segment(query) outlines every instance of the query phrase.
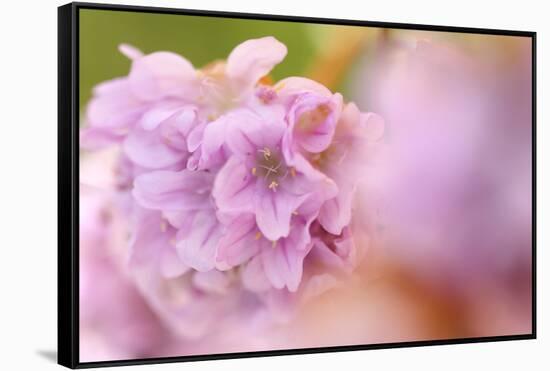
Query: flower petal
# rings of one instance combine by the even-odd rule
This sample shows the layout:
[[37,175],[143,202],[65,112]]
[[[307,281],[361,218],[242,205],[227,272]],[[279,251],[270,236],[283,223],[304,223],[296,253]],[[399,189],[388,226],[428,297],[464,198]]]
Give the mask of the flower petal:
[[294,292],[297,290],[302,278],[303,268],[303,262],[305,257],[309,252],[311,248],[311,244],[307,244],[305,249],[302,245],[302,241],[297,237],[303,234],[294,234],[289,237],[279,242],[273,247],[270,245],[263,247],[261,255],[262,263],[266,276],[275,288],[280,289],[287,287],[289,291]]
[[331,91],[321,84],[313,80],[301,77],[289,77],[279,81],[273,88],[278,92],[278,96],[285,97],[306,93],[315,93],[322,96],[329,97],[332,95]]
[[218,221],[213,210],[205,210],[198,212],[195,216],[191,229],[182,234],[178,234],[176,247],[179,257],[184,263],[197,270],[203,272],[208,271],[214,268],[218,244],[223,232],[222,226]]
[[113,144],[118,143],[122,141],[125,135],[117,135],[112,131],[94,127],[88,127],[80,130],[80,146],[85,149],[92,150],[100,149]]
[[350,223],[352,214],[352,203],[354,195],[354,191],[355,187],[353,185],[345,184],[341,184],[339,187],[339,192],[337,196],[325,202],[321,208],[318,218],[321,225],[330,233],[336,235],[340,235],[344,227],[345,227]]
[[193,83],[196,79],[196,73],[191,63],[184,58],[174,53],[168,52],[156,52],[133,60],[129,78],[133,94],[143,100],[149,101],[155,100],[169,96],[176,96],[181,98],[192,97]]
[[133,267],[153,266],[162,276],[167,278],[176,277],[186,272],[189,268],[178,258],[174,246],[169,242],[175,235],[175,229],[168,226],[162,218],[160,213],[153,211],[138,209],[136,213],[137,217],[136,223],[132,229],[133,233],[130,242],[129,264]]
[[[339,116],[342,109],[342,95],[336,94],[328,98],[315,94],[301,94],[294,102],[289,113],[289,129],[285,135],[285,140],[291,142],[295,142],[296,145],[311,153],[319,153],[327,149],[332,141]],[[286,145],[294,145],[294,143],[287,143]]]
[[287,179],[282,185],[289,193],[297,195],[306,194],[313,194],[318,198],[320,203],[331,198],[335,197],[338,192],[338,187],[334,181],[322,172],[314,168],[301,154],[297,153],[292,155],[292,161],[286,161],[296,168],[297,176]]
[[139,123],[143,129],[150,131],[156,129],[161,123],[169,118],[182,109],[179,107],[175,107],[172,105],[163,105],[151,109],[144,113],[141,117]]
[[234,267],[246,262],[259,251],[259,246],[256,226],[253,214],[246,214],[236,218],[233,222],[228,225],[227,231],[220,240],[216,261],[225,263],[227,267]]
[[261,232],[268,240],[275,241],[280,238],[288,236],[290,231],[290,223],[293,212],[307,199],[308,194],[299,195],[291,194],[282,189],[274,191],[266,189],[263,191],[256,192],[254,196],[254,208],[256,215],[256,222]]
[[127,78],[118,78],[100,84],[94,88],[94,95],[87,107],[86,112],[86,118],[87,124],[91,127],[118,129],[126,129],[134,124],[140,117],[147,105],[135,98],[132,92]]
[[161,134],[160,130],[150,131],[145,130],[140,127],[135,127],[132,131],[126,138],[123,143],[123,150],[130,160],[136,164],[151,169],[159,169],[174,165],[181,161],[185,160],[188,156],[188,152],[178,150],[168,145],[167,141]]
[[140,58],[144,55],[143,54],[140,50],[131,45],[122,43],[124,44],[119,44],[118,50],[124,55],[131,60]]
[[357,260],[357,253],[353,239],[349,227],[343,230],[341,235],[328,236],[331,238],[324,238],[323,234],[313,239],[313,248],[311,251],[311,256],[313,257],[324,265],[338,270],[351,271],[354,267]]
[[268,74],[274,66],[282,61],[287,53],[287,47],[273,37],[263,37],[263,38],[247,40],[236,47],[230,54],[227,60],[226,71],[227,76],[236,83],[243,89],[250,88],[254,86],[260,78]]
[[232,153],[244,156],[256,155],[257,150],[265,147],[272,148],[276,148],[279,144],[286,128],[281,112],[275,109],[265,110],[260,113],[242,109],[233,112],[227,116],[227,128],[231,130],[231,135],[226,135],[227,146]]
[[139,204],[146,208],[168,211],[189,210],[198,210],[211,208],[209,197],[209,192],[211,185],[212,175],[206,172],[183,170],[179,172],[169,171],[158,171],[146,173],[137,177],[134,182],[134,188],[132,194]]
[[225,142],[228,123],[227,116],[223,115],[216,120],[205,125],[200,144],[201,156],[200,161],[203,165],[211,162],[213,157],[218,156]]
[[189,133],[192,129],[195,123],[196,113],[194,109],[185,108],[178,111],[162,122],[160,128],[162,137],[164,138],[170,146],[180,151],[188,152],[188,141],[187,141]]
[[254,191],[255,179],[244,163],[233,155],[220,170],[215,178],[212,195],[218,208],[222,212],[253,212],[252,200],[254,196]]

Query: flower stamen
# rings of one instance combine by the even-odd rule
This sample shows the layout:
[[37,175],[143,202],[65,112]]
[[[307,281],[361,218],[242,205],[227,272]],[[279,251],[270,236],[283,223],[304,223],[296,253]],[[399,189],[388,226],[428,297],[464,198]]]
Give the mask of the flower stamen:
[[273,190],[275,192],[277,187],[278,187],[279,184],[275,181],[273,181],[269,184],[268,188]]
[[265,179],[266,179],[272,174],[276,175],[278,172],[279,167],[280,169],[280,162],[276,167],[272,167],[261,165],[259,166],[262,168],[266,170]]
[[262,149],[257,150],[262,153],[263,153],[264,158],[267,162],[270,159],[271,155],[271,150],[268,148],[266,147]]

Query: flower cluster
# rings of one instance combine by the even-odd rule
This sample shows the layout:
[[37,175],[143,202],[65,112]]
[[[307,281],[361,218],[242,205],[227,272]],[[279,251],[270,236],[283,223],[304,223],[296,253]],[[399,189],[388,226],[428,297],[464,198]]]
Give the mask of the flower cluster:
[[383,131],[383,120],[375,113],[362,113],[353,102],[345,104],[342,96],[311,80],[299,77],[290,77],[273,84],[267,74],[286,56],[287,48],[271,36],[243,42],[232,51],[226,61],[213,63],[199,70],[181,56],[168,52],[158,52],[147,55],[125,44],[119,48],[132,62],[129,75],[97,85],[87,111],[86,126],[81,133],[81,145],[89,150],[115,146],[120,148],[116,173],[116,203],[127,215],[130,233],[128,263],[139,287],[151,306],[176,331],[188,336],[201,336],[210,323],[230,314],[241,317],[243,308],[262,308],[266,302],[281,301],[315,284],[319,290],[319,277],[336,276],[353,268],[360,254],[354,236],[363,231],[354,229],[354,199],[357,187],[364,174],[371,150]]

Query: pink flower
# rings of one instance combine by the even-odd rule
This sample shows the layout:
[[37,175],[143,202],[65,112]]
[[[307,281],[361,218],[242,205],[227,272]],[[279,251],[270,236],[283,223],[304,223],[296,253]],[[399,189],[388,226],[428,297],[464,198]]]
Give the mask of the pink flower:
[[265,94],[274,94],[269,88],[262,94],[262,87],[255,91],[256,85],[261,78],[269,73],[273,67],[285,57],[287,50],[284,45],[272,37],[265,37],[258,39],[245,41],[234,49],[229,56],[226,63],[219,63],[201,72],[201,84],[199,101],[206,112],[206,120],[195,127],[189,136],[189,146],[195,153],[188,165],[191,169],[202,169],[217,165],[224,159],[223,152],[223,138],[227,124],[226,114],[232,110],[245,107],[260,111],[266,100]]
[[[139,146],[141,138],[148,141],[143,148],[149,148],[152,143],[156,143],[156,149],[164,151],[163,156],[172,160],[164,160],[171,163],[181,160],[170,145],[172,136],[161,135],[158,125],[169,119],[176,122],[180,129],[194,119],[193,107],[189,106],[194,97],[194,91],[191,86],[196,79],[196,74],[191,64],[183,58],[173,53],[159,52],[144,56],[139,51],[123,45],[120,50],[132,60],[132,69],[127,77],[115,79],[98,85],[94,90],[94,97],[88,106],[86,118],[88,126],[81,132],[81,143],[84,147],[96,148],[115,143],[125,142],[125,148],[130,148],[129,158],[133,158],[131,149]],[[144,138],[143,131],[133,132],[136,128],[155,132],[156,142],[152,142],[150,138]],[[126,140],[129,136],[133,137],[127,144]],[[167,144],[164,149],[162,143]]]
[[124,44],[120,49],[132,62],[129,75],[97,86],[87,112],[87,126],[82,130],[81,140],[84,147],[92,150],[115,145],[120,151],[112,192],[116,207],[126,218],[130,239],[122,243],[132,280],[154,312],[176,336],[186,339],[209,339],[223,329],[248,328],[251,332],[272,320],[266,312],[293,306],[335,284],[354,268],[360,256],[353,239],[357,232],[353,222],[352,200],[362,173],[361,163],[370,158],[371,145],[380,135],[381,120],[377,115],[360,113],[354,104],[344,104],[342,96],[311,80],[292,76],[272,86],[264,84],[262,78],[287,55],[287,48],[272,36],[246,41],[236,47],[225,62],[216,62],[197,71],[186,59],[170,52],[158,52],[146,55]]
[[[203,233],[209,228],[203,224],[202,213],[190,216],[185,213],[193,213],[200,209],[200,201],[186,210],[174,209],[168,206],[164,212],[136,207],[134,214],[135,221],[131,228],[133,232],[130,240],[129,265],[134,281],[149,304],[171,332],[183,339],[193,340],[193,346],[186,345],[183,351],[185,355],[195,346],[201,346],[196,341],[240,323],[243,330],[247,325],[241,317],[251,320],[254,313],[259,313],[254,300],[247,295],[237,283],[236,274],[230,270],[220,271],[212,268],[214,259],[210,254],[209,247],[216,245],[216,238],[212,246],[209,234]],[[135,181],[141,185],[134,190],[147,206],[158,205],[166,205],[159,194],[147,194],[147,179],[142,175]],[[190,221],[193,227],[189,234],[183,229],[177,229],[174,225],[182,228],[181,221]],[[178,176],[179,173],[157,174],[153,171],[152,175],[167,179],[171,176]],[[218,336],[213,340],[214,344],[225,336]],[[181,239],[178,234],[185,235]],[[202,242],[197,241],[204,238]]]
[[168,171],[157,171],[143,174],[135,179],[133,194],[137,202],[143,207],[161,212],[162,218],[153,227],[153,234],[167,234],[173,230],[173,234],[169,240],[175,247],[178,257],[185,264],[199,271],[207,271],[214,268],[217,245],[224,227],[217,220],[213,203],[210,194],[214,175],[204,171],[197,171],[183,170],[178,172]]
[[309,92],[296,95],[294,99],[287,115],[288,124],[289,126],[285,136],[285,145],[291,147],[296,145],[296,149],[289,149],[288,155],[290,156],[293,150],[303,151],[311,153],[319,153],[327,149],[331,143],[342,108],[342,96],[339,94],[328,96],[321,95]]
[[379,145],[377,144],[383,133],[384,122],[380,116],[373,113],[361,113],[353,102],[343,106],[341,94],[332,95],[328,90],[316,83],[306,79],[291,78],[282,81],[278,84],[279,94],[281,98],[291,102],[288,116],[289,126],[284,138],[285,157],[289,163],[302,162],[302,156],[308,159],[311,164],[336,182],[339,192],[324,203],[320,212],[319,221],[327,231],[336,235],[341,234],[343,228],[351,222],[352,204],[357,185],[366,174],[365,169],[371,166]]
[[286,288],[292,292],[296,291],[302,279],[303,263],[312,246],[309,228],[317,213],[318,208],[315,201],[302,204],[293,215],[289,235],[274,241],[267,239],[260,230],[253,214],[243,214],[234,219],[227,227],[227,231],[221,239],[218,249],[217,258],[220,267],[226,267],[245,266],[242,275],[242,280],[245,287],[252,291],[262,292],[271,288],[280,289]]
[[[272,321],[285,323],[292,319],[300,308],[313,298],[329,290],[346,284],[351,275],[363,256],[362,250],[355,244],[350,227],[346,227],[340,236],[336,236],[324,231],[318,222],[312,222],[309,229],[311,237],[301,255],[291,250],[290,254],[283,250],[278,252],[277,248],[269,250],[266,245],[265,252],[278,253],[281,259],[275,259],[267,254],[259,254],[244,265],[241,277],[244,287],[256,293],[261,301],[266,307]],[[288,269],[284,264],[291,265],[292,262],[296,268],[295,271],[299,273],[299,280],[288,280],[292,275],[284,274]],[[273,285],[279,278],[286,278],[287,290],[282,289],[273,290]],[[293,282],[300,282],[294,286]],[[278,261],[281,266],[276,266]],[[242,244],[246,244],[245,238]]]
[[129,264],[131,268],[145,264],[155,267],[156,274],[168,279],[179,276],[189,270],[189,266],[179,259],[178,255],[174,242],[176,235],[176,229],[164,220],[161,213],[147,210],[136,207],[134,211],[134,221],[133,221],[131,238],[129,242]]
[[306,160],[296,161],[294,166],[290,166],[282,154],[282,139],[287,129],[284,121],[275,116],[263,117],[252,112],[243,110],[234,115],[228,125],[232,131],[232,135],[225,138],[231,155],[224,166],[217,175],[212,193],[220,212],[230,214],[253,213],[260,231],[267,240],[274,241],[289,236],[291,217],[308,198],[315,198],[319,205],[336,194],[337,189],[333,181],[322,173],[316,170]]

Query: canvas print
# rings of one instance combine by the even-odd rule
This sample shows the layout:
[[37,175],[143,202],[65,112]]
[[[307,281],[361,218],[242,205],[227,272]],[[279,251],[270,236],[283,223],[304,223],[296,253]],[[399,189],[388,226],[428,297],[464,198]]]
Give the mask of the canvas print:
[[532,38],[521,36],[450,32],[144,12],[79,9],[79,27],[79,340],[80,363],[185,356],[519,335],[532,334],[533,156]]

